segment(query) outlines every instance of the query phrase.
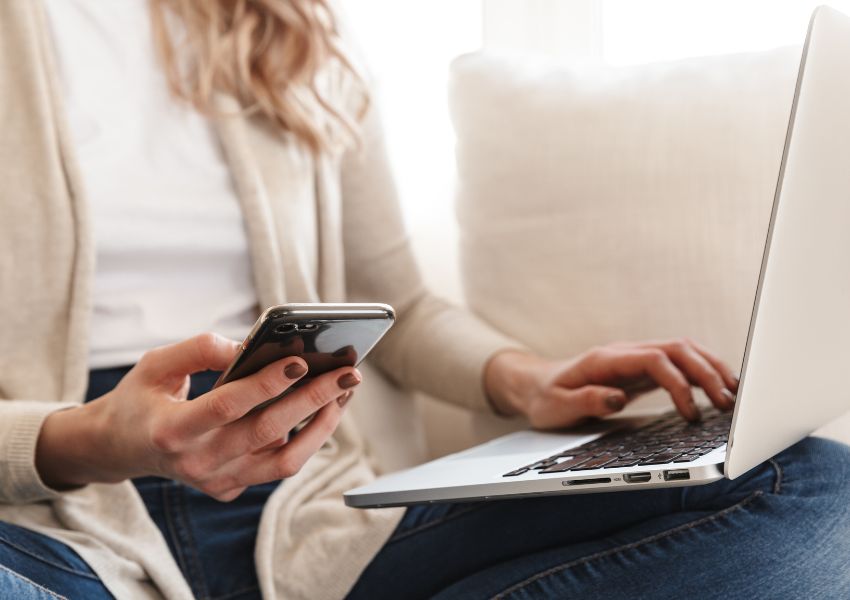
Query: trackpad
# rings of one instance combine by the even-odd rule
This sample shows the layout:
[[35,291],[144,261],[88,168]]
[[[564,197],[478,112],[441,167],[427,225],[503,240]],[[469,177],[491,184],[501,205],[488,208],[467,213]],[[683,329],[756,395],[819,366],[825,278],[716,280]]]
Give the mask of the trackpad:
[[590,441],[600,435],[600,433],[578,433],[572,434],[539,432],[533,431],[522,431],[499,438],[490,442],[447,457],[443,460],[449,460],[496,457],[510,455],[532,454],[543,457],[561,450]]

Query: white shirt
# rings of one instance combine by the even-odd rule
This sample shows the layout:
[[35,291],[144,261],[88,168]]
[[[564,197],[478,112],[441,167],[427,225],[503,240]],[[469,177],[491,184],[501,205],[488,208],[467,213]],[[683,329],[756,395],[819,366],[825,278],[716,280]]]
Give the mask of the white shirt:
[[240,340],[248,333],[258,311],[244,226],[229,170],[208,120],[170,94],[153,46],[147,3],[143,0],[45,0],[45,4],[56,50],[66,109],[92,219],[96,258],[91,326],[90,368],[99,368],[134,364],[146,350],[209,330]]

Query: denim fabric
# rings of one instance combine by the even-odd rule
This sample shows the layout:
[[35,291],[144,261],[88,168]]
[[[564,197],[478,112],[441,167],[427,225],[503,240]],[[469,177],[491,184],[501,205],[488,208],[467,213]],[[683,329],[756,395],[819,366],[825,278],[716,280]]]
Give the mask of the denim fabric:
[[57,598],[103,600],[113,598],[90,568],[77,553],[64,544],[41,534],[4,522],[0,522],[0,600],[53,600]]
[[[714,599],[850,599],[850,448],[830,441],[810,437],[734,481],[676,489],[550,497],[480,503],[424,505],[410,508],[389,541],[365,570],[349,596],[350,600],[393,598],[499,598]],[[232,503],[221,504],[181,484],[157,478],[143,478],[134,482],[197,597],[236,600],[259,597],[253,559],[254,540],[262,506],[277,483],[257,486]],[[0,598],[40,599],[61,597],[102,599],[111,597],[82,559],[62,543],[16,526],[0,523]],[[104,394],[120,380],[126,369],[92,372],[89,399]],[[210,389],[217,375],[210,373],[193,378],[191,397]]]

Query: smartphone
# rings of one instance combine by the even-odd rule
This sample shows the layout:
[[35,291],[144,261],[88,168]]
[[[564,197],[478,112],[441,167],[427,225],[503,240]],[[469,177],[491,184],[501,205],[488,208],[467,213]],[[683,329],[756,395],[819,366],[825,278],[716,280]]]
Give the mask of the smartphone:
[[308,373],[282,394],[256,407],[259,408],[279,399],[316,376],[344,366],[357,366],[377,344],[394,323],[395,315],[392,306],[376,303],[309,304],[287,304],[270,307],[263,312],[242,344],[238,354],[216,382],[215,387],[253,374],[275,361],[292,356],[302,357],[308,367]]

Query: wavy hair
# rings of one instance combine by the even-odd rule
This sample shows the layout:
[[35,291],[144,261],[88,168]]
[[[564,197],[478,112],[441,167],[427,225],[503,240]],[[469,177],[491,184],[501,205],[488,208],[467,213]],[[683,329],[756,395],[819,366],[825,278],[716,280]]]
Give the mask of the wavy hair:
[[[213,99],[216,92],[234,96],[249,114],[259,113],[296,138],[316,154],[346,146],[357,139],[358,122],[369,104],[364,80],[343,49],[335,17],[328,0],[151,0],[151,19],[155,45],[173,93],[206,114],[216,114]],[[347,106],[332,90],[338,78],[355,84],[360,91],[358,107]]]

